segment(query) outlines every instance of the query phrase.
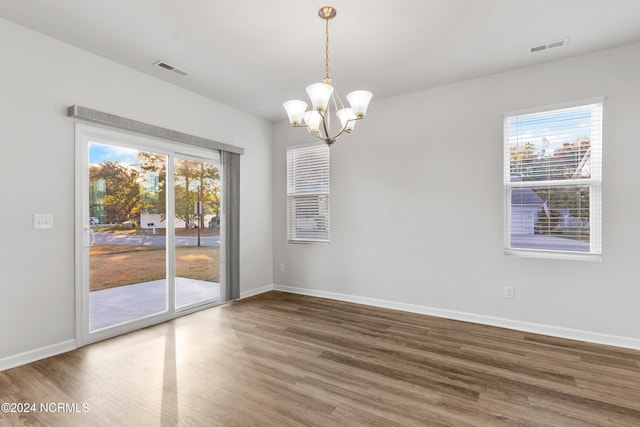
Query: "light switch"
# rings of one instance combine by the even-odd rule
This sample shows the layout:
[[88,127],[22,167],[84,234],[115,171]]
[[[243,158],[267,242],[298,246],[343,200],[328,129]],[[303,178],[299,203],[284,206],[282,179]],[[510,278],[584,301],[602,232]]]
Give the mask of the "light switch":
[[51,214],[34,214],[34,226],[33,224],[34,229],[52,229],[53,227],[53,215]]

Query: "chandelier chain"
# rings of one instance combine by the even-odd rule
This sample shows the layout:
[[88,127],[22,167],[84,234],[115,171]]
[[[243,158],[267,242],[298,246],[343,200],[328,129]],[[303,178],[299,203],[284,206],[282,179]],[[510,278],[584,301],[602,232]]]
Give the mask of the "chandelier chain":
[[330,82],[329,71],[329,17],[325,18],[326,26],[325,30],[326,36],[325,58],[325,69],[326,73],[325,78],[327,80],[327,84],[329,80]]

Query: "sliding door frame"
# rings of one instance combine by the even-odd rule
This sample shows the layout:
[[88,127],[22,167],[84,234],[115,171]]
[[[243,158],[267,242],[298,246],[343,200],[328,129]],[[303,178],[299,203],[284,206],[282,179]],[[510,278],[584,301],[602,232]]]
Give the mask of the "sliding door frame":
[[[89,174],[88,151],[89,143],[93,142],[148,151],[167,156],[166,181],[165,185],[167,190],[166,209],[167,218],[175,218],[174,170],[175,166],[175,158],[184,155],[210,160],[219,158],[221,171],[222,203],[225,203],[225,169],[223,151],[185,144],[160,138],[135,134],[125,130],[108,128],[99,126],[76,123],[75,136],[76,152],[75,205],[75,233],[76,345],[81,346],[169,320],[223,303],[222,299],[196,306],[190,306],[176,310],[175,303],[175,226],[172,220],[167,223],[166,261],[167,311],[140,319],[91,332],[89,323],[90,305],[88,244],[89,234],[89,208],[87,203],[89,195]],[[221,266],[220,286],[222,295],[227,286],[224,272],[228,269],[222,262],[227,262],[222,254],[226,231],[221,220],[220,238]]]

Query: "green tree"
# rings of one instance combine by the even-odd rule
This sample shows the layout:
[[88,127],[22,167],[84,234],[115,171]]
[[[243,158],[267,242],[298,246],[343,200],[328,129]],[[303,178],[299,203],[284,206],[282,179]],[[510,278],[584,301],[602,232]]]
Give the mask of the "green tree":
[[[175,172],[175,191],[176,217],[184,221],[186,228],[191,228],[195,226],[204,227],[204,215],[209,214],[219,216],[220,212],[220,175],[219,168],[212,163],[185,159],[176,159]],[[198,225],[194,209],[195,204],[198,200],[198,194],[199,190],[203,209],[202,216]]]
[[113,223],[119,223],[135,219],[140,212],[141,207],[142,193],[140,185],[140,172],[136,169],[118,162],[103,161],[100,165],[90,165],[90,182],[92,186],[99,180],[103,181],[104,191],[101,198],[100,203],[104,210],[104,222]]
[[510,144],[510,175],[513,177],[520,177],[525,180],[533,175],[536,161],[539,157],[535,150],[535,146],[531,142],[527,142],[521,146],[514,144]]
[[144,184],[145,190],[143,200],[143,210],[152,214],[161,214],[166,215],[166,156],[148,152],[140,151],[137,156],[140,161],[140,169],[144,179]]
[[204,228],[204,214],[212,214],[218,218],[220,214],[220,175],[219,168],[213,164],[208,162],[201,162],[198,166],[198,174],[199,186],[201,190],[201,200],[203,204],[203,214],[200,226]]
[[200,162],[191,160],[181,159],[176,159],[175,166],[175,213],[177,217],[185,222],[185,228],[191,228],[196,225],[195,222],[194,205],[197,200],[197,166]]
[[580,170],[586,155],[590,153],[590,140],[586,138],[578,138],[574,143],[564,143],[558,148],[554,152],[552,159],[552,169],[551,173],[552,179],[588,178],[590,175],[588,170]]

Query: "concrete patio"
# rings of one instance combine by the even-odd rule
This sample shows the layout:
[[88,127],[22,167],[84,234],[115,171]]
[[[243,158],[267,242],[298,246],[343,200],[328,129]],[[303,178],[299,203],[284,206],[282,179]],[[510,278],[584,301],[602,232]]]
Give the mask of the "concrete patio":
[[[90,330],[94,331],[165,311],[167,298],[166,280],[153,281],[90,292]],[[220,287],[219,283],[176,277],[176,304],[177,308],[200,302],[213,302],[220,299]]]

